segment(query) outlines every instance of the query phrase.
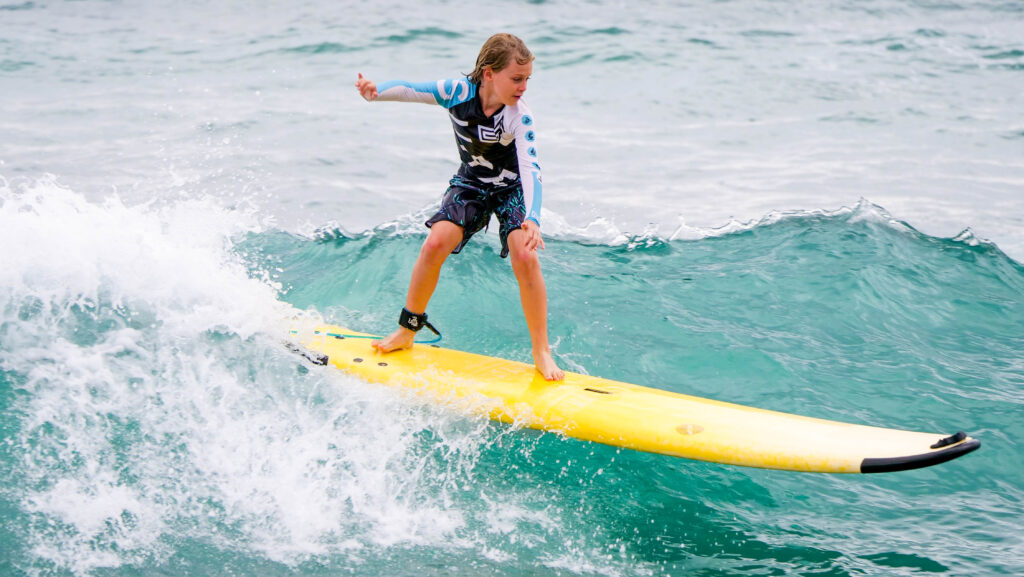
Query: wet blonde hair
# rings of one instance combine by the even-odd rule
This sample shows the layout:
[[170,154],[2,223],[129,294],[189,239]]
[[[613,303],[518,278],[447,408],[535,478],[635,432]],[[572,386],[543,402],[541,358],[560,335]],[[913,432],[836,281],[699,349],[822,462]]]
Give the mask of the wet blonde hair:
[[475,68],[469,76],[470,81],[481,86],[485,67],[489,68],[494,72],[499,72],[507,67],[514,56],[517,64],[524,65],[534,61],[534,56],[521,39],[514,35],[507,33],[499,33],[491,36],[483,45],[477,58]]

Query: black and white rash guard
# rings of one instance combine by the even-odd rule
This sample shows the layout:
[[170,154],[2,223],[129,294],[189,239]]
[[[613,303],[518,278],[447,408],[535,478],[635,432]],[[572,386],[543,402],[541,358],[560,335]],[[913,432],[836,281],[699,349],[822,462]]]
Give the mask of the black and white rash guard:
[[503,189],[521,182],[526,212],[525,219],[533,220],[539,226],[542,196],[542,185],[540,168],[534,143],[536,138],[533,118],[522,98],[515,106],[504,106],[489,118],[484,115],[477,85],[466,78],[440,80],[436,82],[412,83],[401,81],[389,81],[378,86],[378,100],[391,101],[417,102],[440,105],[447,109],[452,122],[461,159],[458,176],[486,191]]

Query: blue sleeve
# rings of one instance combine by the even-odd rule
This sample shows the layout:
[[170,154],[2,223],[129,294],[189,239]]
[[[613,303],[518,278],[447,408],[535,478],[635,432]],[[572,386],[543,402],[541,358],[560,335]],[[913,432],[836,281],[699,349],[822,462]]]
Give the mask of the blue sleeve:
[[403,81],[389,81],[378,85],[378,100],[388,101],[419,102],[427,104],[434,104],[449,108],[467,101],[475,96],[477,86],[465,78],[460,79],[446,79],[433,82],[423,82],[415,83]]

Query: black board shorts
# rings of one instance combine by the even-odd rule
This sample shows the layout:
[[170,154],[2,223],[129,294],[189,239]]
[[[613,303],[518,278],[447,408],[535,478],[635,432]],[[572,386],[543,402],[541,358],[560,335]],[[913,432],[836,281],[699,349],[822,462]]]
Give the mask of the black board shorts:
[[427,228],[440,221],[449,221],[463,228],[463,240],[453,249],[452,254],[458,254],[473,235],[487,227],[492,214],[496,215],[500,223],[499,234],[502,248],[500,256],[505,259],[509,252],[507,241],[508,234],[522,226],[526,212],[523,190],[520,183],[494,190],[485,190],[457,176],[452,178],[437,213],[425,222]]

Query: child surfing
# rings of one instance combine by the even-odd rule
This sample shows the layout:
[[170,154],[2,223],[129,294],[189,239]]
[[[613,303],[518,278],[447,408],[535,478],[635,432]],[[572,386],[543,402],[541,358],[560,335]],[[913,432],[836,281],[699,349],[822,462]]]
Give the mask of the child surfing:
[[360,74],[355,86],[366,101],[417,102],[443,106],[451,118],[462,165],[450,181],[438,212],[424,223],[430,230],[412,270],[410,285],[396,331],[373,344],[381,353],[412,347],[416,332],[428,325],[426,308],[437,285],[441,268],[449,254],[458,254],[473,235],[486,227],[493,213],[498,219],[502,258],[509,257],[519,286],[521,303],[530,334],[532,353],[536,368],[548,381],[565,378],[550,352],[547,328],[547,295],[537,251],[545,246],[540,230],[542,183],[535,142],[534,119],[523,99],[532,70],[533,55],[520,38],[505,32],[491,36],[482,46],[473,71],[468,77],[421,83],[391,81],[378,85]]

